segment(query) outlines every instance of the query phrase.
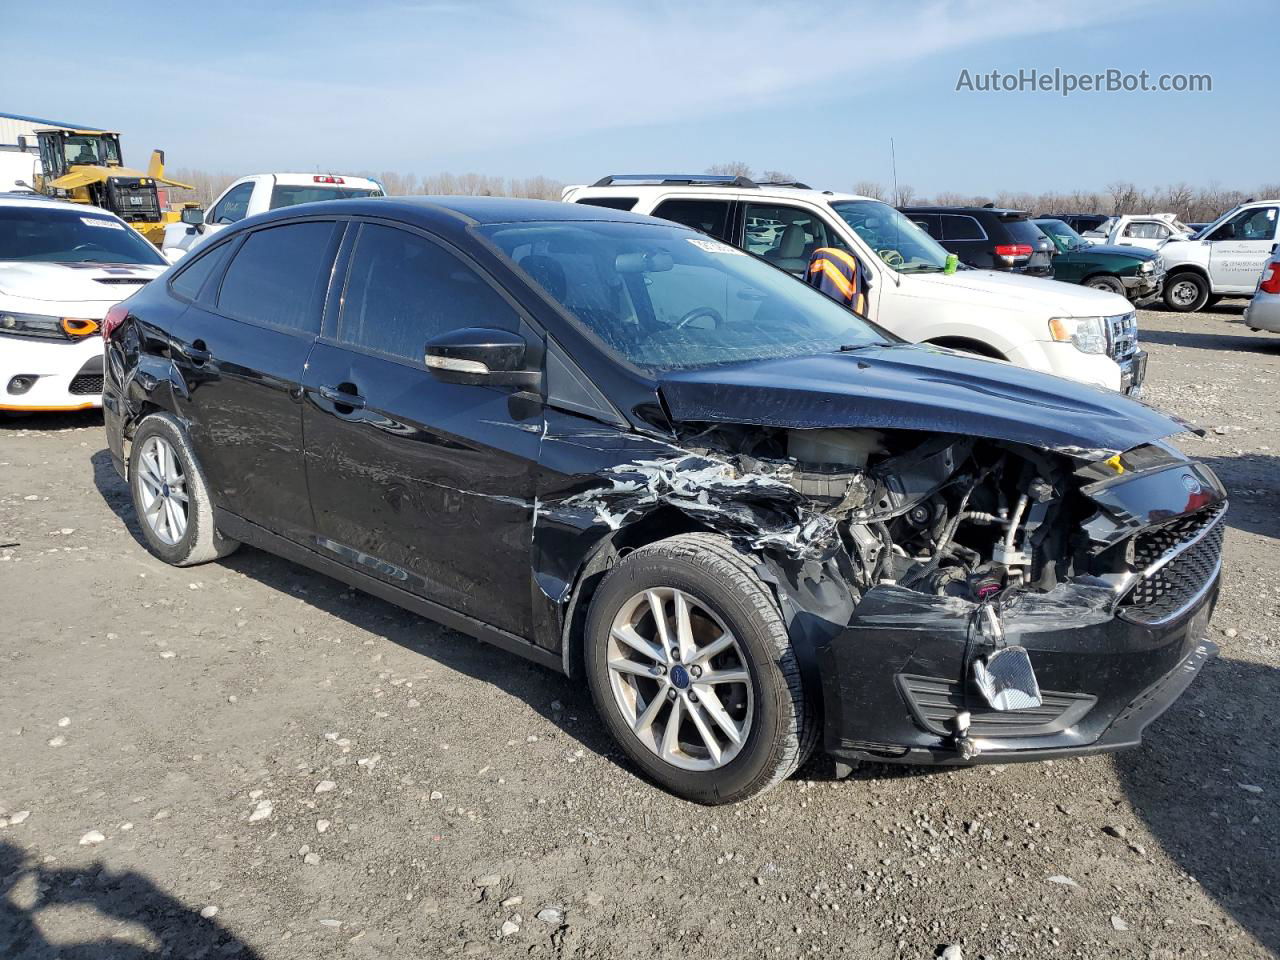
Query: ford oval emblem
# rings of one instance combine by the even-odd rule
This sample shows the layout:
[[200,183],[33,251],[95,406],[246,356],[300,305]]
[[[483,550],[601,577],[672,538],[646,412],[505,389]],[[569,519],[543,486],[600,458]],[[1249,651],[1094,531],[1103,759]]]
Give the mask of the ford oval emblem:
[[1182,476],[1181,480],[1184,487],[1189,494],[1196,494],[1202,491],[1202,486],[1198,479],[1188,472]]

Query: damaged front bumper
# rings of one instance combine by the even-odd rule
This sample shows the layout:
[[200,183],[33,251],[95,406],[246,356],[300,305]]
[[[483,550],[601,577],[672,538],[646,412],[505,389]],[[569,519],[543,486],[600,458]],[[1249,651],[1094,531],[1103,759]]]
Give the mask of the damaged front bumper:
[[[1111,591],[1098,587],[1063,586],[1040,597],[1026,595],[1003,615],[1007,638],[1027,650],[1041,689],[1042,704],[1029,710],[997,711],[987,705],[971,680],[976,605],[954,598],[928,596],[888,585],[868,591],[849,626],[817,651],[824,693],[826,751],[839,761],[871,760],[928,764],[1005,763],[1111,751],[1139,744],[1143,729],[1177,699],[1218,649],[1205,635],[1219,587],[1217,570],[1205,586],[1173,617],[1155,626],[1129,619]],[[958,716],[970,714],[966,734],[975,752],[960,749]]]

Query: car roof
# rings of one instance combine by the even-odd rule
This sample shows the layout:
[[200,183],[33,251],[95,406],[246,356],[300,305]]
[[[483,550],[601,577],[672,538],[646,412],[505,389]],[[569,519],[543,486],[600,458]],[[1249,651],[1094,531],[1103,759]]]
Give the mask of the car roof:
[[343,185],[362,186],[367,184],[372,187],[376,187],[380,185],[375,179],[358,175],[326,172],[320,173],[276,172],[267,174],[256,174],[251,176],[269,176],[286,185],[329,185],[340,186],[336,184],[317,183],[315,177],[333,177],[340,178],[344,181]]
[[966,215],[981,214],[987,214],[997,216],[1022,215],[1027,216],[1027,211],[1023,209],[1012,208],[973,206],[922,205],[924,206],[906,206],[901,209],[905,212],[932,213],[957,213]]
[[396,196],[323,201],[284,207],[241,221],[246,224],[263,223],[302,216],[325,215],[352,215],[399,219],[436,227],[538,221],[613,221],[672,225],[669,221],[619,210],[554,201],[484,196]]
[[0,206],[9,207],[21,207],[45,209],[69,209],[118,219],[114,213],[95,206],[67,201],[38,194],[18,192],[0,192]]
[[735,199],[794,199],[822,203],[858,200],[869,200],[877,202],[875,198],[857,194],[815,189],[771,185],[763,182],[751,187],[730,184],[670,181],[665,183],[639,183],[623,182],[603,185],[583,184],[566,186],[566,193],[572,190],[575,197],[618,194],[629,197],[642,197],[679,195],[684,196],[696,195],[701,198],[725,197]]

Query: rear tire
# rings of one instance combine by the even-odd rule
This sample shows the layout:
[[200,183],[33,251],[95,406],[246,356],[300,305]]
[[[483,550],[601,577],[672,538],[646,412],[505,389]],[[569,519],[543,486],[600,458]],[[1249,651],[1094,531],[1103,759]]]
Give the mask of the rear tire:
[[1210,295],[1208,283],[1201,275],[1191,272],[1175,273],[1166,279],[1163,297],[1166,307],[1174,312],[1196,312],[1204,307]]
[[1126,296],[1125,288],[1122,282],[1117,278],[1107,275],[1096,275],[1088,278],[1084,283],[1087,287],[1117,294],[1121,296]]
[[[785,624],[772,593],[755,572],[752,563],[723,536],[702,533],[675,536],[629,553],[607,576],[592,599],[586,630],[585,667],[594,703],[611,734],[636,765],[653,780],[679,796],[703,804],[733,803],[754,796],[791,775],[814,748],[817,732]],[[626,632],[639,647],[618,639]],[[679,623],[690,624],[682,641]],[[661,610],[665,626],[659,627],[656,611]]]
[[134,506],[147,548],[154,555],[169,564],[181,567],[205,563],[228,555],[238,548],[239,542],[222,536],[216,528],[206,480],[183,429],[171,414],[157,413],[146,416],[135,432],[130,449],[127,474]]

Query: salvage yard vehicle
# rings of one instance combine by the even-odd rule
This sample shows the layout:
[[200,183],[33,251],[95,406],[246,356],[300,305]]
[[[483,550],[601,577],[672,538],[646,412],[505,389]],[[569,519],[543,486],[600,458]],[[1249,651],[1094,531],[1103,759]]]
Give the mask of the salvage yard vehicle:
[[869,285],[865,302],[866,316],[903,338],[964,351],[1115,390],[1137,393],[1145,376],[1146,354],[1138,346],[1135,311],[1123,297],[993,270],[947,269],[947,251],[912,221],[884,202],[857,195],[756,183],[743,177],[679,174],[607,176],[589,186],[568,186],[562,198],[575,203],[626,209],[675,221],[746,250],[798,276],[805,273],[815,249],[833,247],[855,256]]
[[1054,278],[1053,254],[1055,247],[1032,222],[1025,211],[990,207],[917,206],[900,208],[912,221],[924,229],[947,250],[957,254],[961,262],[976,268],[1019,273],[1029,276]]
[[1135,246],[1157,251],[1170,239],[1189,239],[1195,231],[1171,213],[1151,214],[1133,214],[1111,217],[1097,227],[1084,232],[1082,237],[1093,242],[1117,246]]
[[1192,238],[1170,240],[1160,248],[1167,272],[1164,300],[1169,309],[1180,312],[1192,312],[1213,304],[1225,296],[1253,296],[1260,274],[1280,239],[1280,200],[1250,201],[1233,208]]
[[864,759],[951,764],[1030,760],[1131,747],[1216,651],[1204,634],[1218,589],[1226,492],[1210,469],[1163,442],[1187,424],[1111,392],[943,349],[906,344],[762,259],[677,224],[594,206],[480,197],[341,201],[277,210],[231,227],[108,315],[105,420],[112,460],[127,480],[148,550],[179,567],[215,559],[248,542],[544,664],[587,686],[607,727],[638,768],[677,795],[708,804],[743,800],[786,778],[818,747],[845,764]]
[[379,182],[368,178],[325,174],[276,173],[250,175],[236,180],[223,191],[206,212],[201,208],[189,206],[181,212],[181,222],[170,224],[164,234],[162,249],[169,262],[176,262],[196,244],[244,218],[283,207],[321,201],[382,196],[384,192]]
[[1050,218],[1038,218],[1033,221],[1054,244],[1057,250],[1054,259],[1054,279],[1082,285],[1119,294],[1136,303],[1158,296],[1162,290],[1165,270],[1162,259],[1158,253],[1134,247],[1122,247],[1088,243],[1064,221]]
[[167,265],[154,246],[113,214],[99,208],[27,194],[0,194],[0,410],[5,413],[88,409],[101,405],[103,353],[99,326],[110,307],[162,273]]
[[1256,292],[1244,311],[1243,320],[1246,326],[1256,331],[1264,330],[1275,333],[1280,333],[1280,249],[1278,249],[1265,266],[1259,278]]
[[[1063,221],[1080,235],[1090,230],[1095,230],[1109,219],[1106,215],[1100,214],[1078,213],[1043,213],[1036,219],[1054,219]],[[1082,238],[1087,242],[1093,242],[1088,238]]]

